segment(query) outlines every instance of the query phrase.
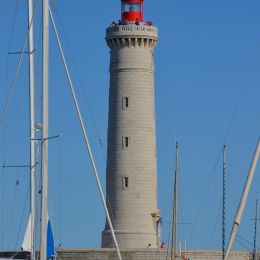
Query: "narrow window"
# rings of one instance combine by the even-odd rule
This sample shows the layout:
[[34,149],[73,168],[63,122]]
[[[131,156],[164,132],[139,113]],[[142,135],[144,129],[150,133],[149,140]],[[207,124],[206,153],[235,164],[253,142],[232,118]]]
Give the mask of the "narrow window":
[[122,148],[125,149],[129,148],[129,137],[125,136],[123,136],[122,139]]
[[127,149],[129,146],[129,137],[124,137],[124,145]]
[[128,109],[129,107],[129,97],[123,97],[122,100],[122,108],[124,109]]
[[124,188],[128,188],[129,186],[129,178],[127,177],[123,177],[123,186]]

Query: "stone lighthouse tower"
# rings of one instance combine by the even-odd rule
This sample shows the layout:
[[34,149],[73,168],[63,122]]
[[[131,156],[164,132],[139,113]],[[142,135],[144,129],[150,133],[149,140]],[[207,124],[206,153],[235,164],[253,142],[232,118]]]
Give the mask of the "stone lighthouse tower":
[[[143,0],[121,0],[122,10],[121,22],[112,24],[106,31],[106,40],[110,50],[110,79],[109,102],[108,140],[107,157],[106,183],[107,193],[107,204],[120,248],[157,248],[160,242],[158,228],[158,222],[160,215],[157,205],[157,169],[156,146],[154,91],[154,51],[158,38],[158,32],[156,27],[152,26],[151,22],[143,22]],[[114,247],[114,245],[108,223],[106,223],[102,236],[102,248]]]

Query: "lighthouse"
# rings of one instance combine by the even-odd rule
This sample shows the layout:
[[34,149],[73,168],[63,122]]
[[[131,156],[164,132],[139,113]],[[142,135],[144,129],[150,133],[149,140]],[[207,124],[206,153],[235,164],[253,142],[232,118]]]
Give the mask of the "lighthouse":
[[[143,0],[121,0],[121,21],[112,23],[106,30],[106,42],[110,49],[110,74],[109,105],[107,161],[106,172],[106,196],[107,204],[120,248],[124,249],[139,248],[157,248],[160,244],[160,212],[157,205],[157,166],[156,143],[155,114],[154,87],[154,52],[158,39],[158,30],[149,22],[143,21]],[[105,228],[102,234],[102,248],[108,248],[115,247],[109,226],[106,220]]]

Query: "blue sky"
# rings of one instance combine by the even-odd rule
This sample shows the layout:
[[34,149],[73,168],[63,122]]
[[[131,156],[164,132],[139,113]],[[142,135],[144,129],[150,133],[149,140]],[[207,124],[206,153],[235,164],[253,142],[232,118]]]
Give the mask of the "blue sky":
[[[170,217],[172,183],[176,141],[180,142],[180,223],[180,240],[183,246],[186,239],[188,247],[197,248],[221,248],[221,194],[222,158],[218,160],[224,141],[228,147],[227,208],[227,235],[229,234],[232,222],[260,131],[260,72],[260,37],[259,17],[260,5],[258,0],[200,1],[166,1],[145,0],[145,19],[152,20],[159,29],[160,39],[156,50],[155,59],[156,69],[155,76],[158,160],[158,204],[165,222],[169,221]],[[105,217],[73,105],[53,33],[51,33],[50,86],[50,135],[62,134],[62,138],[50,141],[50,212],[56,241],[66,247],[99,247]],[[108,106],[109,62],[109,50],[105,42],[105,29],[112,21],[120,19],[120,1],[62,1],[56,0],[58,11],[55,16],[69,63],[103,185],[105,180],[106,135]],[[28,216],[28,204],[22,220],[22,214],[28,188],[28,170],[5,169],[0,172],[1,196],[0,249],[19,248]],[[28,164],[28,114],[27,63],[24,59],[4,128],[0,130],[0,152],[1,164]],[[0,50],[0,111],[3,110],[5,100],[18,58],[14,55],[7,55],[8,52],[21,50],[26,32],[26,1],[11,0],[2,0],[0,4],[0,29],[1,33]],[[253,248],[246,240],[253,241],[253,219],[255,208],[255,200],[260,197],[258,186],[260,182],[260,169],[258,166],[235,247],[240,249]],[[37,87],[40,92],[40,9],[36,17],[36,40]],[[165,223],[163,227],[163,240],[167,242],[169,226]],[[17,1],[18,6],[12,34],[12,26]],[[99,136],[103,142],[103,147],[99,142]],[[38,122],[40,120],[38,107]],[[15,186],[18,178],[19,185]]]

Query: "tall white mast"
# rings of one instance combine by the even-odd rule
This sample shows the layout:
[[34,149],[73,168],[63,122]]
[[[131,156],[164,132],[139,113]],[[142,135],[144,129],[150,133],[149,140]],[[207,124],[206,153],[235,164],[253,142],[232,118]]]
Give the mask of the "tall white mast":
[[94,159],[86,131],[83,120],[80,110],[76,95],[73,84],[67,64],[63,50],[58,32],[56,26],[53,15],[51,9],[50,10],[50,16],[54,30],[59,47],[65,69],[69,83],[70,89],[72,94],[78,117],[85,141],[86,146],[88,151],[91,163],[94,173],[101,198],[105,211],[107,218],[111,231],[113,239],[115,245],[119,260],[122,260],[122,258],[117,240],[115,234],[113,225],[110,216],[108,208],[106,202],[104,194],[102,188],[98,173]]
[[30,80],[29,78],[30,84],[30,178],[31,186],[30,184],[31,190],[31,224],[30,222],[31,228],[31,260],[35,260],[35,254],[36,248],[35,244],[36,238],[36,146],[35,115],[35,79],[34,56],[34,37],[33,14],[33,0],[28,0],[28,17],[29,35],[28,33],[29,39],[29,70]]
[[42,125],[43,123],[42,130],[42,181],[41,185],[42,185],[41,191],[42,195],[41,200],[41,225],[40,248],[40,260],[46,260],[47,236],[47,224],[48,218],[47,214],[48,208],[48,83],[49,73],[48,69],[49,57],[49,0],[43,0],[43,62],[42,66],[43,72],[42,70],[43,75],[42,98]]
[[227,260],[230,252],[232,248],[234,240],[235,240],[236,234],[242,218],[243,213],[245,208],[248,195],[253,179],[253,178],[257,164],[259,158],[260,152],[260,137],[258,141],[258,142],[253,159],[250,168],[243,192],[240,202],[234,221],[232,229],[227,247],[225,256],[224,260]]

